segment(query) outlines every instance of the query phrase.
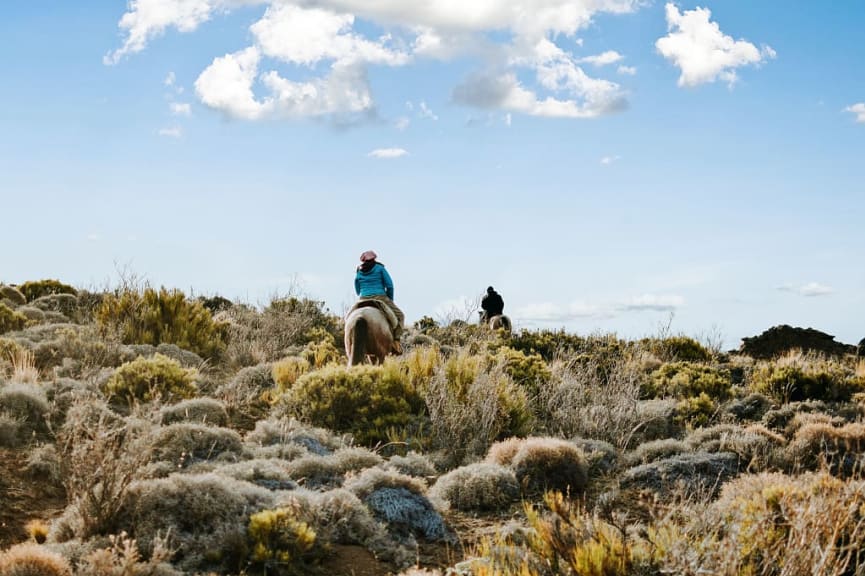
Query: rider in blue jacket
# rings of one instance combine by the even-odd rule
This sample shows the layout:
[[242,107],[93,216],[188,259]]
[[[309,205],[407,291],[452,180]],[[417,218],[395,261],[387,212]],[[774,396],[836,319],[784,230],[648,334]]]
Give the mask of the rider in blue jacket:
[[360,259],[361,263],[357,268],[354,284],[356,293],[360,299],[372,299],[377,300],[387,305],[389,309],[393,311],[399,321],[394,330],[394,349],[397,353],[401,352],[400,340],[403,329],[404,319],[404,314],[396,305],[393,300],[394,294],[393,282],[388,272],[383,264],[377,261],[377,256],[374,251],[369,250],[362,253]]

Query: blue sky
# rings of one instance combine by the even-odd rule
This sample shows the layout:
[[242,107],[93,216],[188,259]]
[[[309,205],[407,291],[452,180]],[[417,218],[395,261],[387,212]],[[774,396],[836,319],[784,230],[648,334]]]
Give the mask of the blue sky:
[[1,282],[53,277],[80,286],[104,286],[125,269],[158,284],[262,304],[273,294],[299,289],[340,313],[353,299],[353,269],[362,250],[375,249],[396,280],[396,300],[411,322],[426,314],[442,319],[464,315],[488,284],[500,290],[517,325],[644,337],[670,321],[675,332],[723,335],[727,346],[779,323],[815,327],[853,344],[864,336],[865,268],[860,262],[865,240],[865,44],[861,40],[865,9],[858,0],[827,3],[735,0],[673,3],[631,0],[503,0],[406,2],[402,0],[136,0],[125,2],[19,2],[6,7],[0,26],[0,51],[5,57],[0,83],[0,188],[3,208]]

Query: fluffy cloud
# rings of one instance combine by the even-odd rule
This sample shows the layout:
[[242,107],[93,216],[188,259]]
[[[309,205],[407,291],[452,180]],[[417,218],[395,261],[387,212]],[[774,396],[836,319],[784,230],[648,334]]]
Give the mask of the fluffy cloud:
[[711,11],[706,8],[698,8],[681,12],[673,3],[667,3],[666,8],[666,18],[669,31],[668,35],[656,41],[656,47],[660,54],[675,64],[682,71],[677,85],[691,87],[721,79],[732,85],[737,79],[736,68],[748,65],[758,65],[776,56],[775,52],[769,45],[759,49],[753,44],[745,40],[735,40],[721,31],[717,23],[711,21]]
[[815,282],[811,282],[800,286],[790,284],[786,284],[778,287],[778,290],[797,294],[804,297],[814,297],[832,294],[834,291],[831,287]]
[[368,157],[379,159],[394,159],[409,155],[407,150],[400,148],[383,148],[381,149],[375,149],[367,154]]
[[644,294],[621,304],[620,309],[626,311],[651,311],[670,312],[682,307],[684,304],[684,298],[678,295],[666,295]]
[[852,105],[845,108],[844,111],[854,114],[856,118],[855,121],[859,123],[865,123],[865,103],[857,103]]
[[667,295],[646,294],[626,300],[602,303],[588,303],[581,301],[576,301],[564,306],[548,302],[530,304],[516,310],[513,314],[513,318],[532,323],[555,323],[589,318],[600,319],[608,319],[627,313],[648,311],[661,312],[671,312],[684,306],[685,302],[681,296],[671,294]]
[[[370,113],[375,109],[365,70],[371,66],[405,66],[421,58],[469,58],[479,67],[454,90],[454,100],[470,106],[549,117],[588,118],[616,112],[626,107],[624,95],[616,82],[588,76],[579,64],[599,66],[615,63],[623,58],[615,50],[581,58],[571,51],[581,45],[572,35],[589,25],[598,13],[624,14],[636,10],[642,0],[508,0],[469,2],[434,0],[420,3],[401,0],[132,0],[118,25],[125,36],[122,46],[105,57],[106,63],[116,63],[125,56],[143,50],[149,42],[169,29],[190,33],[219,12],[241,5],[266,5],[263,16],[250,26],[251,47],[215,58],[194,83],[201,102],[232,117],[249,119]],[[554,41],[562,36],[573,39],[562,48]],[[526,71],[534,76],[534,81],[519,80]],[[374,38],[369,29],[389,31]]]
[[595,66],[606,66],[621,61],[624,57],[616,51],[610,50],[599,54],[580,58],[578,62],[591,64]]
[[172,102],[169,106],[172,114],[176,116],[191,116],[191,105],[188,103],[182,103]]
[[617,73],[623,75],[634,76],[637,72],[636,67],[621,65],[617,68]]
[[163,137],[176,138],[174,139],[181,138],[183,133],[181,127],[177,126],[173,126],[169,127],[165,127],[158,130],[158,135]]

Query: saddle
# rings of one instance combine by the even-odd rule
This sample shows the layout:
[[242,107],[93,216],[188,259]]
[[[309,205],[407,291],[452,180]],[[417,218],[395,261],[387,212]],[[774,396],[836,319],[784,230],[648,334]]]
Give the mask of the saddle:
[[398,325],[399,321],[393,311],[382,301],[372,298],[362,298],[357,301],[349,310],[347,315],[358,309],[371,307],[372,308],[376,308],[383,313],[390,327],[392,333]]

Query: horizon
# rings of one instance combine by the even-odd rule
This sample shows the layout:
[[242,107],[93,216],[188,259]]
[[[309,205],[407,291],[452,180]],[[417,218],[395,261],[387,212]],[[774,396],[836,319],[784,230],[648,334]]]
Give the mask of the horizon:
[[852,345],[864,338],[865,268],[856,264],[865,243],[865,57],[860,35],[865,15],[860,3],[751,3],[740,0],[677,3],[630,0],[502,0],[461,6],[438,0],[420,5],[352,0],[133,0],[127,3],[9,7],[0,27],[0,46],[9,55],[0,112],[0,184],[5,215],[0,283],[54,278],[77,287],[109,286],[127,271],[155,285],[260,305],[273,295],[298,293],[320,301],[338,315],[354,300],[353,279],[359,253],[374,248],[389,270],[408,325],[426,315],[441,320],[467,314],[490,284],[501,293],[515,329],[562,328],[578,334],[601,332],[632,340],[657,333],[666,324],[674,334],[723,336],[725,350],[778,324],[814,328]]

